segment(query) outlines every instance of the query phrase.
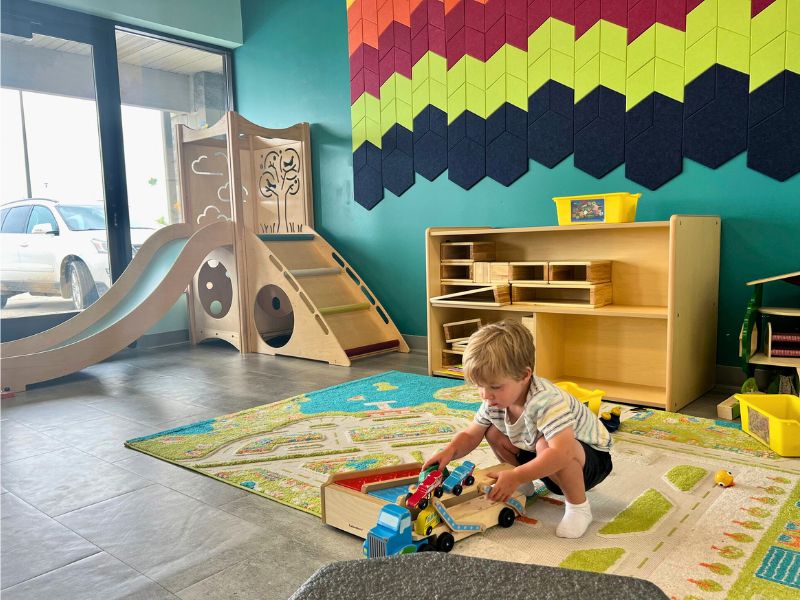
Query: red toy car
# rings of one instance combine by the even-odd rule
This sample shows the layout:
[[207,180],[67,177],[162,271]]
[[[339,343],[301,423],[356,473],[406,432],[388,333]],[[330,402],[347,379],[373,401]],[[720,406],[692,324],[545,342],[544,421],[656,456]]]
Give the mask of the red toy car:
[[430,495],[433,494],[437,497],[441,497],[445,491],[442,488],[443,474],[441,470],[435,470],[428,475],[424,480],[414,491],[409,493],[406,498],[406,507],[411,508],[417,507],[421,510],[427,507]]

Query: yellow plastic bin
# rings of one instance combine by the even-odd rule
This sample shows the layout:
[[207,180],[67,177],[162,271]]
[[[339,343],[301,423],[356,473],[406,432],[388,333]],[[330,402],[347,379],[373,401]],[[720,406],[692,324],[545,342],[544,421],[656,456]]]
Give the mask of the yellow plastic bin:
[[557,382],[556,385],[579,400],[581,402],[588,405],[589,409],[596,415],[599,415],[602,400],[605,394],[603,390],[596,389],[590,390],[580,387],[576,383],[567,381]]
[[742,429],[749,434],[770,447],[777,454],[787,457],[800,457],[800,397],[787,394],[735,394],[736,399],[740,402]]
[[569,225],[603,223],[620,223],[633,222],[635,219],[637,203],[641,195],[624,192],[576,196],[554,197],[553,199],[556,204],[559,225]]

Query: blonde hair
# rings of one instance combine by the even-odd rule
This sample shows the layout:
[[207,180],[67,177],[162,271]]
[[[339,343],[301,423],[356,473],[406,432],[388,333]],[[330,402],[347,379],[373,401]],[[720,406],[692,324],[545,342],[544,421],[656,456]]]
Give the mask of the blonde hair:
[[533,370],[535,362],[535,351],[533,338],[529,330],[518,321],[512,320],[505,320],[486,325],[471,335],[463,357],[463,370],[465,378],[468,382],[479,385],[493,383],[505,378],[511,378],[518,382],[526,376],[526,370],[529,366]]

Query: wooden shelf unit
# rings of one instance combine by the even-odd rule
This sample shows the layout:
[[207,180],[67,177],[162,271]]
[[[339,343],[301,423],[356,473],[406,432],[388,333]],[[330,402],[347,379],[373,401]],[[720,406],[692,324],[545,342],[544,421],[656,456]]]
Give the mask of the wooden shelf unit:
[[[607,399],[676,411],[694,400],[715,385],[719,265],[720,217],[675,215],[669,221],[534,228],[430,228],[426,234],[428,337],[429,374],[454,377],[443,368],[444,333],[442,323],[480,318],[484,323],[533,315],[535,319],[536,373],[553,381],[570,380],[584,387],[605,389]],[[536,261],[611,261],[612,304],[596,308],[562,304],[514,303],[502,306],[482,306],[478,303],[439,302],[431,299],[442,295],[440,249],[443,242],[472,242],[494,242],[495,260],[513,263]]]

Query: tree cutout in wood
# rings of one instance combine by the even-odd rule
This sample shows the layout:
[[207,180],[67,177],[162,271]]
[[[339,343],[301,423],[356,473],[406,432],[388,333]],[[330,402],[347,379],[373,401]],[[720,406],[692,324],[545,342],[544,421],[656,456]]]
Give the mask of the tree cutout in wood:
[[271,223],[261,224],[262,233],[275,233],[283,231],[292,233],[302,231],[303,223],[290,219],[290,205],[299,205],[301,199],[298,194],[301,189],[301,162],[299,154],[294,148],[272,149],[265,154],[260,164],[261,174],[259,181],[259,189],[262,196],[268,200],[261,204],[268,204],[274,203],[276,220]]

